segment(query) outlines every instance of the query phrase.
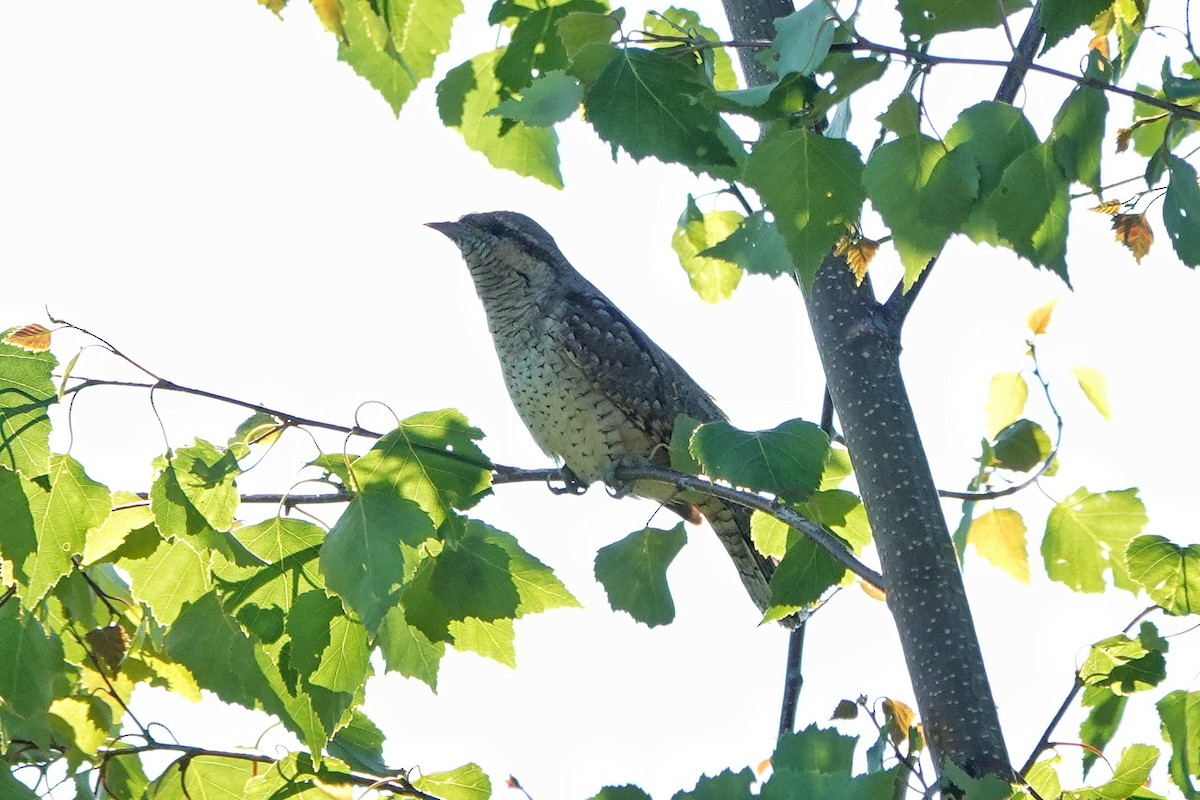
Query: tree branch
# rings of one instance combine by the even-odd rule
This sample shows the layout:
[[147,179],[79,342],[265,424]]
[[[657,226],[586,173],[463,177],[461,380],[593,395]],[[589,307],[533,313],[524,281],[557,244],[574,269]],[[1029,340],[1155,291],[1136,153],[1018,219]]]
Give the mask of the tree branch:
[[639,480],[652,480],[673,485],[678,489],[695,491],[769,515],[804,534],[839,564],[882,591],[887,591],[886,582],[882,575],[859,561],[840,539],[823,527],[780,502],[760,495],[716,484],[704,478],[663,467],[649,465],[643,466],[617,466],[612,478],[621,485],[631,484]]

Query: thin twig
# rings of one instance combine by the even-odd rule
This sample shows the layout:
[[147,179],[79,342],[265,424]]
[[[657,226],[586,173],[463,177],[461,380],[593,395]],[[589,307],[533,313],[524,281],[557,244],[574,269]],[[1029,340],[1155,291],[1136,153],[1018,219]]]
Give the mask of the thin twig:
[[838,563],[881,591],[886,591],[886,582],[883,576],[859,560],[840,539],[822,526],[779,501],[750,492],[716,484],[704,478],[663,467],[622,465],[614,470],[613,479],[620,485],[628,485],[640,480],[651,480],[673,485],[682,490],[691,490],[767,514],[804,534]]

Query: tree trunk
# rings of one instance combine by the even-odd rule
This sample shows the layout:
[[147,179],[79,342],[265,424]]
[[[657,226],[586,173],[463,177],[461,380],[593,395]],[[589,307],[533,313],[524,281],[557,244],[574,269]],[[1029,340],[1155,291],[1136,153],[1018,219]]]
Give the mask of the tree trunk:
[[[1012,772],[957,560],[899,367],[901,317],[876,300],[867,282],[857,288],[844,260],[830,256],[824,261],[805,300],[831,396],[846,439],[888,587],[888,604],[897,626],[930,751],[939,774],[951,763],[974,777],[988,772],[1009,780]],[[773,39],[775,18],[794,10],[786,0],[723,0],[735,39]],[[738,51],[748,82],[753,86],[771,80],[748,48]]]

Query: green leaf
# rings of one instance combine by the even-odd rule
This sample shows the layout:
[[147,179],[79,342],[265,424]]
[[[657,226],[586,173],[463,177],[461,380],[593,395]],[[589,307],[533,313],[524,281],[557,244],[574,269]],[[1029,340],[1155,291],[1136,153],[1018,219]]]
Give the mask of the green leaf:
[[320,545],[326,537],[325,531],[313,523],[305,520],[283,517],[276,517],[254,524],[239,528],[233,531],[233,535],[248,551],[269,564],[277,563],[289,556]]
[[402,607],[394,607],[387,612],[379,631],[378,643],[387,669],[424,682],[433,690],[437,691],[437,679],[441,659],[445,652],[445,642],[433,641],[419,629],[408,623]]
[[1097,493],[1081,488],[1053,508],[1049,514],[1041,550],[1049,577],[1079,592],[1102,592],[1105,588],[1104,572],[1111,569],[1115,587],[1135,592],[1137,586],[1129,576],[1124,561],[1124,554],[1129,542],[1141,533],[1147,521],[1145,508],[1135,489]]
[[1200,739],[1200,692],[1188,692],[1177,689],[1164,696],[1156,705],[1160,720],[1163,738],[1171,744],[1171,754],[1167,765],[1171,779],[1189,800],[1200,797],[1200,791],[1193,779],[1200,778],[1200,750],[1195,746]]
[[626,785],[617,787],[607,786],[602,789],[589,800],[651,800],[650,795],[640,788],[632,785]]
[[876,118],[883,127],[901,137],[918,135],[920,128],[920,107],[916,99],[912,94],[905,92],[894,99],[885,111]]
[[730,211],[717,211],[702,213],[689,194],[687,208],[679,220],[672,238],[672,246],[689,278],[692,288],[706,302],[713,303],[729,298],[740,281],[743,272],[734,264],[720,258],[702,255],[702,251],[708,250],[712,245],[729,237],[742,218],[738,213]]
[[1026,546],[1026,527],[1020,514],[1015,509],[991,509],[973,520],[967,533],[967,541],[989,562],[1023,583],[1028,583],[1030,579],[1029,561]]
[[1082,706],[1091,710],[1080,726],[1080,739],[1083,744],[1096,750],[1086,749],[1083,755],[1083,771],[1085,776],[1114,736],[1121,722],[1128,700],[1128,696],[1116,694],[1108,686],[1092,685],[1084,688],[1081,701]]
[[[57,396],[51,374],[58,362],[51,352],[32,352],[21,347],[0,341],[0,465],[31,478],[45,474],[50,468],[49,436],[51,425],[47,412],[49,406],[57,402]],[[12,333],[14,329],[8,329],[0,338]]]
[[1150,689],[1160,684],[1166,675],[1164,654],[1168,647],[1167,642],[1160,637],[1152,624],[1142,623],[1138,637],[1132,639],[1122,633],[1094,643],[1079,670],[1079,677],[1085,686],[1105,687],[1119,695],[1126,695]]
[[857,149],[845,140],[829,139],[804,129],[790,130],[775,127],[755,147],[746,163],[745,180],[758,193],[774,216],[777,230],[783,235],[804,286],[810,286],[817,269],[833,245],[859,217],[864,196],[861,184],[862,164]]
[[329,589],[340,595],[348,607],[356,612],[368,630],[376,631],[385,614],[398,602],[400,587],[414,566],[415,549],[435,535],[433,521],[415,502],[386,494],[368,492],[355,496],[326,537],[320,556],[320,567]]
[[310,677],[311,683],[334,692],[352,694],[360,690],[371,673],[369,662],[370,649],[366,631],[362,625],[342,615],[336,615],[332,620],[329,630],[329,643],[322,656],[320,663]]
[[149,607],[155,619],[162,625],[170,625],[176,621],[185,604],[196,601],[211,590],[211,556],[199,554],[181,541],[159,541],[154,551],[144,558],[123,558],[117,564],[130,575],[132,596]]
[[973,161],[965,151],[948,151],[942,142],[927,136],[917,134],[903,137],[883,145],[872,154],[863,173],[863,184],[872,203],[892,231],[895,246],[905,269],[905,288],[910,287],[933,258],[937,256],[951,235],[960,229],[967,217],[978,192],[978,176]]
[[511,668],[516,668],[515,645],[514,647],[515,633],[512,619],[505,618],[487,621],[474,617],[468,617],[464,619],[452,620],[447,625],[448,635],[455,648],[461,652],[473,652],[484,657],[492,659]]
[[440,525],[454,509],[468,509],[490,492],[490,462],[474,442],[484,436],[479,429],[472,427],[461,413],[452,408],[438,411],[421,413],[403,420],[396,429],[380,439],[370,451],[354,462],[351,467],[354,482],[360,491],[370,493],[389,493],[415,501],[426,512],[436,525]]
[[987,212],[995,222],[997,234],[1011,245],[1015,252],[1037,266],[1051,269],[1069,285],[1066,263],[1067,218],[1069,210],[1069,181],[1056,160],[1052,144],[1043,144],[1020,155],[1005,169],[999,184],[988,199]]
[[[459,540],[460,547],[464,542],[477,542],[503,551],[505,555],[504,566],[505,580],[511,581],[517,592],[516,618],[520,618],[527,614],[544,612],[555,608],[580,607],[579,602],[546,565],[523,549],[514,536],[477,520],[467,520],[465,536]],[[491,563],[492,567],[498,567],[498,563]]]
[[[800,731],[786,733],[779,738],[771,761],[775,770],[788,770],[797,772],[850,775],[852,769],[854,751],[858,738],[841,734],[834,729],[822,729],[813,724]],[[827,795],[810,795],[822,797]]]
[[672,796],[671,800],[751,800],[753,796],[749,788],[758,780],[750,768],[745,768],[736,773],[727,769],[715,776],[702,776],[691,791],[681,791]]
[[234,478],[242,471],[232,450],[221,451],[207,441],[197,438],[194,445],[178,449],[171,461],[176,478],[183,493],[191,504],[205,519],[212,528],[218,531],[226,531],[231,528],[239,501],[239,497]]
[[1043,0],[1040,11],[1040,21],[1046,33],[1045,41],[1041,52],[1044,53],[1080,28],[1090,24],[1104,11],[1112,6],[1114,0]]
[[856,552],[860,552],[871,543],[871,532],[861,500],[851,492],[834,489],[823,489],[816,492],[804,502],[795,504],[798,511],[819,524],[831,529]]
[[[88,531],[82,561],[83,566],[92,566],[103,561],[111,560],[115,553],[120,553],[137,531],[153,526],[153,518],[148,502],[131,492],[117,491],[112,494],[110,501],[111,512],[102,524]],[[0,507],[4,503],[0,499]]]
[[[713,29],[702,24],[697,11],[671,6],[661,13],[653,11],[645,15],[643,27],[648,34],[670,37],[684,35],[694,38],[702,38],[712,42],[722,41],[720,35]],[[705,69],[715,89],[720,91],[736,89],[738,84],[729,53],[723,46],[702,50],[699,55],[704,59]]]
[[323,590],[315,589],[299,593],[291,602],[286,602],[283,610],[287,611],[284,630],[290,640],[285,665],[305,679],[311,679],[329,648],[335,619],[345,620],[341,602],[335,597],[330,597]]
[[347,763],[351,768],[374,775],[386,775],[395,772],[383,762],[383,749],[385,737],[381,730],[359,710],[354,710],[349,723],[336,734],[330,742],[328,749],[329,753]]
[[200,797],[209,800],[231,800],[243,798],[247,782],[257,774],[259,766],[253,762],[238,758],[201,755],[184,761],[176,760],[147,788],[147,797],[152,797],[156,800],[195,800]]
[[1083,367],[1078,367],[1072,369],[1081,389],[1087,398],[1106,421],[1111,419],[1111,408],[1107,395],[1106,382],[1103,375],[1095,369]]
[[552,187],[559,188],[563,186],[557,149],[558,139],[554,130],[528,127],[520,123],[506,124],[499,117],[487,116],[487,112],[496,106],[500,84],[493,71],[497,61],[505,51],[501,49],[481,54],[449,71],[437,88],[437,103],[440,116],[444,124],[459,131],[468,147],[483,154],[492,166],[512,171],[522,176],[533,177]]
[[[1186,78],[1174,75],[1169,56],[1164,61],[1161,72],[1163,83],[1163,93],[1168,100],[1178,103],[1186,103],[1200,97],[1200,80],[1194,77]],[[1184,67],[1185,72],[1189,66],[1195,68],[1195,62],[1187,62]]]
[[37,620],[22,613],[14,601],[0,606],[0,661],[0,696],[5,700],[0,706],[0,727],[4,732],[6,746],[10,738],[20,738],[24,735],[30,736],[41,746],[49,745],[48,713],[53,700],[62,694],[67,671],[61,640],[56,636],[49,635]]
[[833,44],[837,23],[831,14],[828,5],[822,0],[814,0],[801,9],[775,20],[776,36],[773,45],[758,58],[760,62],[780,76],[792,73],[811,74],[821,65]]
[[621,147],[637,161],[649,155],[663,161],[683,164],[693,171],[724,175],[737,165],[740,153],[731,151],[737,140],[717,112],[696,101],[709,90],[703,75],[696,69],[658,51],[627,48],[619,50],[596,80],[585,92],[586,115],[600,137],[616,148]]
[[987,420],[986,424],[989,434],[993,437],[1020,418],[1028,397],[1028,385],[1023,375],[1018,372],[998,373],[991,378],[987,402],[985,409]]
[[[5,560],[13,564],[15,576],[5,575],[4,580],[10,580],[14,577],[24,583],[28,583],[28,569],[35,565],[31,560],[38,548],[38,536],[24,487],[26,483],[21,476],[4,466],[0,466],[0,552]],[[40,487],[30,484],[30,493],[40,491]]]
[[537,77],[523,92],[520,99],[512,98],[503,100],[493,109],[487,112],[487,116],[498,116],[536,127],[549,127],[570,117],[580,105],[583,97],[583,90],[576,78],[561,71],[553,71]]
[[152,485],[149,494],[150,506],[156,525],[164,538],[177,538],[198,552],[215,549],[228,556],[228,561],[234,561],[227,537],[217,532],[183,492],[176,469],[161,458],[154,463],[161,470]]
[[[1039,141],[1033,128],[1020,110],[1008,104],[987,101],[980,103],[962,112],[945,137],[946,146],[954,150],[961,150],[970,157],[979,172],[979,197],[984,199],[996,189],[1005,170],[1019,155],[1037,146]],[[974,241],[997,244],[996,222],[987,215],[986,203],[977,203],[964,230]]]
[[755,86],[749,88],[712,93],[704,97],[703,101],[716,110],[744,115],[764,123],[781,118],[816,118],[811,112],[820,93],[820,86],[810,77],[792,73],[773,83]]
[[774,225],[766,219],[764,212],[758,211],[740,220],[736,229],[729,236],[699,252],[700,257],[717,259],[734,264],[747,272],[775,277],[792,272],[792,265],[786,244]]
[[434,795],[445,800],[487,800],[491,795],[491,783],[481,767],[473,763],[468,763],[454,770],[425,774],[411,782],[417,789]]
[[769,492],[783,499],[802,500],[814,492],[819,486],[829,445],[828,436],[817,426],[803,420],[789,420],[768,431],[751,432],[741,431],[724,421],[711,422],[700,427],[692,436],[691,451],[704,467],[708,475],[759,491]]
[[[391,0],[378,6],[381,14],[376,14],[370,0],[342,0],[344,40],[339,45],[338,58],[348,64],[383,96],[397,115],[417,84],[433,75],[435,57],[448,50],[452,23],[463,11],[461,0]],[[387,36],[378,36],[382,24],[386,24]]]
[[1027,472],[1042,464],[1049,456],[1052,450],[1052,445],[1049,437],[1039,424],[1026,419],[1021,419],[1003,429],[996,437],[992,445],[996,465],[1004,469],[1020,472]]
[[1108,782],[1095,789],[1097,796],[1106,800],[1113,798],[1114,800],[1133,797],[1136,791],[1146,784],[1160,754],[1156,747],[1143,744],[1135,744],[1124,749],[1119,761],[1113,770],[1113,774]]
[[627,612],[637,621],[651,627],[670,623],[674,619],[675,609],[666,578],[666,570],[687,541],[684,527],[681,523],[669,530],[648,528],[632,533],[621,540],[599,549],[595,561],[595,577],[603,586],[613,609]]
[[39,800],[39,796],[12,775],[12,770],[19,766],[6,764],[0,767],[0,795],[11,800]]
[[[1109,108],[1106,95],[1100,89],[1081,85],[1076,87],[1064,102],[1054,119],[1049,141],[1057,161],[1069,181],[1077,181],[1087,186],[1099,196],[1101,189],[1101,160],[1105,129],[1105,121]],[[1091,50],[1086,76],[1091,79],[1108,83],[1112,78],[1111,65],[1096,52]]]
[[1200,266],[1200,187],[1195,169],[1181,158],[1172,155],[1166,160],[1170,179],[1164,200],[1163,213],[1164,224],[1177,255],[1183,263],[1191,267]]
[[944,32],[997,27],[1002,23],[1002,12],[1011,14],[1029,6],[1028,0],[1012,0],[1003,4],[984,2],[964,2],[960,0],[898,0],[897,6],[901,16],[901,31],[907,38],[915,37],[926,41],[936,35]]
[[573,58],[588,45],[604,45],[610,42],[612,38],[620,29],[620,21],[614,13],[602,13],[572,12],[557,21],[558,34],[568,57]]
[[1169,614],[1180,615],[1200,613],[1200,544],[1192,544],[1185,547],[1173,543],[1161,536],[1144,535],[1136,538],[1129,545],[1125,553],[1126,560],[1131,578],[1143,587],[1154,601]]
[[79,463],[69,456],[57,454],[51,458],[49,472],[45,477],[48,487],[41,481],[22,481],[38,541],[37,550],[26,558],[24,569],[28,577],[28,593],[22,597],[24,607],[31,608],[65,575],[73,568],[72,558],[82,554],[88,530],[99,526],[110,514],[110,494],[107,488],[89,478]]
[[541,5],[521,18],[513,30],[509,43],[495,65],[495,75],[506,93],[519,93],[531,84],[534,75],[565,70],[568,64],[568,55],[558,29],[558,22],[574,13],[605,14],[608,10],[607,4],[594,0],[567,0],[560,3]]
[[770,603],[764,615],[764,621],[776,621],[817,602],[826,591],[841,582],[847,570],[806,536],[799,535],[794,538],[776,569],[770,583]]

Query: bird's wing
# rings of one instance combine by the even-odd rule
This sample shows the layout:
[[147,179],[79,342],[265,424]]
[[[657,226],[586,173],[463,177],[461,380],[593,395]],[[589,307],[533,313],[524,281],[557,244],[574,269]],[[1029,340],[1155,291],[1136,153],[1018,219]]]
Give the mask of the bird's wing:
[[602,389],[612,402],[658,441],[669,441],[675,418],[682,413],[703,422],[725,417],[708,394],[668,355],[606,298],[598,290],[589,293],[569,292],[554,301],[544,303],[542,310],[548,322],[562,327],[562,339],[568,355],[593,382]]

